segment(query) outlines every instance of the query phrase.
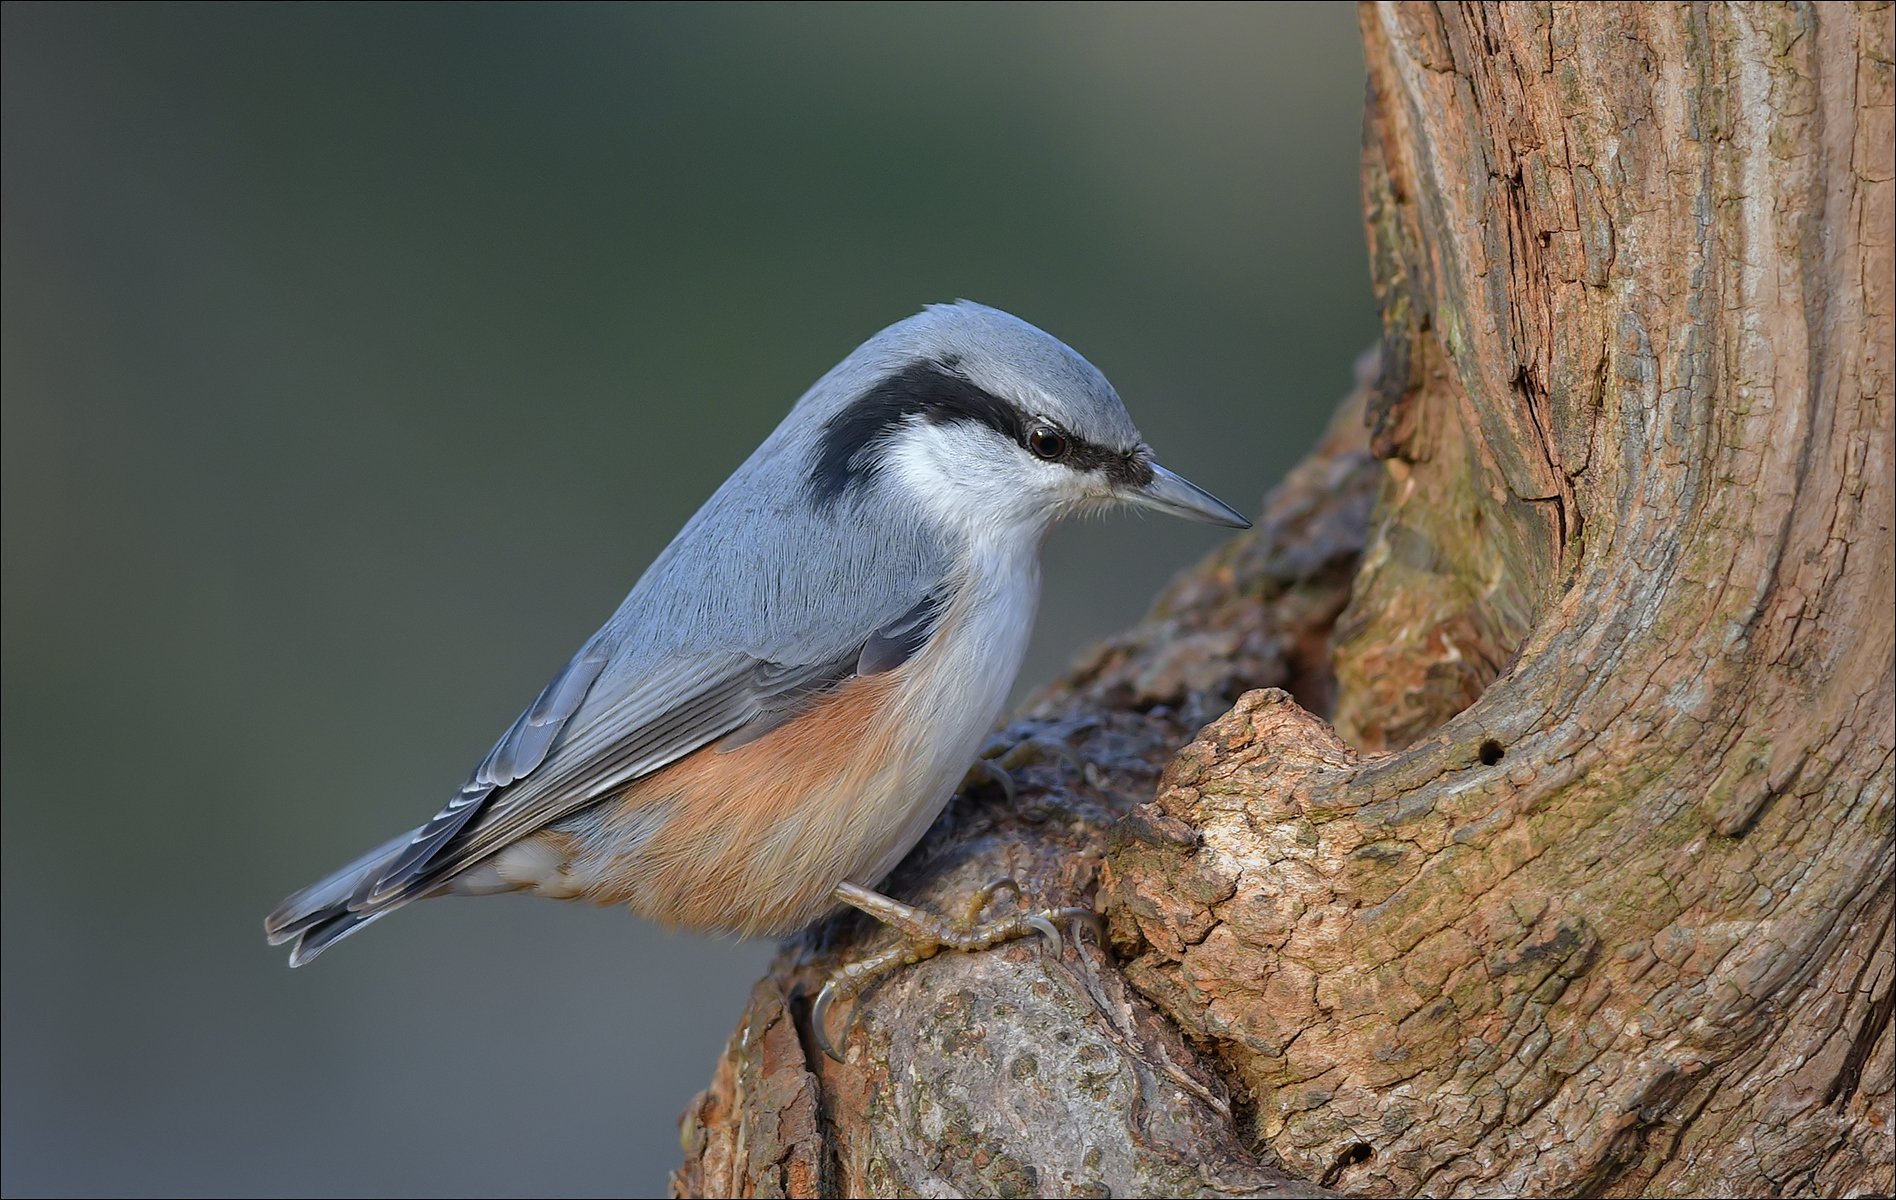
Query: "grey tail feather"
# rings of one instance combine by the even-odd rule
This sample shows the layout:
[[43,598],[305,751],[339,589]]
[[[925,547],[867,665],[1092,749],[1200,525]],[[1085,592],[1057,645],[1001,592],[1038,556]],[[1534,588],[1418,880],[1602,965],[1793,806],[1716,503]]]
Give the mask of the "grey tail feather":
[[414,830],[397,836],[321,880],[287,897],[264,921],[266,936],[272,946],[291,941],[290,966],[300,966],[317,956],[323,949],[417,897],[414,893],[392,897],[387,902],[358,909],[351,908],[351,900],[365,880],[381,871],[392,858],[407,847],[414,835]]
[[299,933],[290,951],[289,964],[293,969],[311,961],[330,945],[388,914],[394,908],[388,907],[366,914],[346,912],[335,913]]

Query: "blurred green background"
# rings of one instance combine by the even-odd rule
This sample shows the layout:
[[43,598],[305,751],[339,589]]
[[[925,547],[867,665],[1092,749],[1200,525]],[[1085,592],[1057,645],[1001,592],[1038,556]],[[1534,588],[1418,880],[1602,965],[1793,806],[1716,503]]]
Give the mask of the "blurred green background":
[[[14,4],[4,10],[4,1184],[7,1194],[566,1194],[654,1192],[678,1157],[675,1117],[702,1084],[770,947],[666,935],[622,913],[511,899],[418,906],[294,974],[261,939],[260,917],[283,894],[431,812],[688,516],[818,375],[863,338],[928,301],[967,296],[1013,310],[1064,338],[1107,371],[1165,461],[1247,510],[1310,442],[1373,334],[1356,187],[1362,65],[1350,6],[91,7]],[[1047,597],[1023,688],[1044,681],[1088,641],[1135,620],[1162,581],[1216,544],[1216,530],[1124,516],[1062,531],[1049,542]]]

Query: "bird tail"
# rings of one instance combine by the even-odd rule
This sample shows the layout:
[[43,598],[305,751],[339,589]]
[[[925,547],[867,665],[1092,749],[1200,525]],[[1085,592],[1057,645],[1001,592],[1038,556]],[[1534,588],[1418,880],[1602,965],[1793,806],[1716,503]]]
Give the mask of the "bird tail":
[[396,895],[376,904],[361,903],[357,897],[367,890],[362,885],[379,875],[412,840],[414,830],[397,836],[319,881],[286,897],[264,921],[266,936],[271,946],[292,942],[289,963],[294,968],[310,961],[327,947],[417,897],[414,891]]

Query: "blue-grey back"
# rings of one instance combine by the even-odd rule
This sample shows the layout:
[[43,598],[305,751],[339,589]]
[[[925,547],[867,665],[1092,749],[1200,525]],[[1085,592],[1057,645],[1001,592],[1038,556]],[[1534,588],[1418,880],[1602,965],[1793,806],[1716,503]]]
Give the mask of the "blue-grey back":
[[[839,651],[850,638],[860,639],[911,607],[940,582],[952,565],[953,550],[898,493],[872,488],[850,493],[834,505],[811,505],[807,483],[826,423],[883,379],[922,359],[947,360],[985,386],[1009,395],[1038,395],[1053,414],[1104,439],[1134,443],[1139,436],[1109,383],[1087,361],[1053,337],[1004,312],[965,301],[931,308],[879,332],[814,384],[769,437],[692,518],[642,577],[603,631],[615,649],[607,674],[617,676],[655,658],[734,650],[774,662],[808,662]],[[1091,399],[1085,412],[1071,411],[1073,395]]]

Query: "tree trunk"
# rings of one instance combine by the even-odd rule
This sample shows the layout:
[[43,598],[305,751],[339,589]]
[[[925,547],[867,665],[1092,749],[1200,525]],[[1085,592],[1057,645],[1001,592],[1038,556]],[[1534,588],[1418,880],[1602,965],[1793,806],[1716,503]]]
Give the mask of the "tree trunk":
[[1892,9],[1888,6],[1409,5],[1366,7],[1365,209],[1385,336],[1381,356],[1321,447],[1272,497],[1258,528],[1173,585],[1150,618],[1045,692],[1000,737],[1064,741],[1087,764],[1083,778],[1056,756],[1021,770],[1021,802],[966,796],[888,883],[895,894],[943,908],[994,874],[1016,874],[1033,902],[1090,901],[1110,918],[1112,945],[944,955],[899,973],[832,1015],[850,1061],[838,1066],[810,1050],[807,998],[828,969],[887,936],[840,919],[781,953],[686,1125],[680,1194],[1314,1195],[1324,1186],[1370,1195],[1888,1195],[1896,1082],[1893,793],[1896,554],[1892,550]]

